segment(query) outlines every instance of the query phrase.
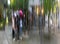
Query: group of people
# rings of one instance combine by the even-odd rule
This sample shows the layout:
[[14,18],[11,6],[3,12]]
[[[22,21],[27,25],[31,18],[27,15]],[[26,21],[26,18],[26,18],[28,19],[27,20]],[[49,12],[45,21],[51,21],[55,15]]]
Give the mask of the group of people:
[[13,40],[16,40],[21,39],[22,41],[22,35],[23,31],[22,33],[23,23],[23,18],[25,17],[25,13],[24,15],[22,10],[19,10],[18,12],[18,10],[14,12],[13,11],[12,18],[12,36]]

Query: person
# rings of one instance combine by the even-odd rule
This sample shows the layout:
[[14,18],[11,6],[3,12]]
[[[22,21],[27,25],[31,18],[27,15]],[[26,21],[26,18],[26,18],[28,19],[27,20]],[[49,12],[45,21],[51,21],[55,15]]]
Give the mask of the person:
[[24,13],[23,18],[23,29],[24,27],[23,31],[25,35],[26,23],[26,18]]
[[19,28],[20,22],[19,15],[17,15],[16,23],[17,29],[17,38],[19,41]]
[[14,41],[16,38],[16,33],[17,35],[16,31],[17,33],[16,29],[17,31],[16,21],[16,15],[17,17],[16,10],[12,16],[12,37]]
[[25,13],[23,16],[23,32],[22,37],[26,38],[27,32],[26,34],[27,30],[26,19]]
[[20,38],[22,41],[22,29],[23,25],[22,27],[23,23],[22,21],[23,15],[23,14],[22,10],[19,11],[20,19]]
[[15,19],[15,16],[13,10],[12,13],[12,36],[13,40],[15,36],[14,37],[15,33],[14,32],[15,26],[15,21],[14,23]]
[[12,16],[12,38],[14,38],[14,16]]
[[20,22],[19,13],[17,9],[15,19],[15,39],[18,40],[19,40],[19,28]]

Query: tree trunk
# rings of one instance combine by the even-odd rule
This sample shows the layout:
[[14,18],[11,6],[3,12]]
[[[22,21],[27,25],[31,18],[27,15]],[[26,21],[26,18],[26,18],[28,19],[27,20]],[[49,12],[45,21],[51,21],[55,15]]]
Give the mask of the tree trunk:
[[48,32],[50,35],[50,25],[49,27],[50,20],[49,22],[50,17],[50,13],[49,11],[48,18]]

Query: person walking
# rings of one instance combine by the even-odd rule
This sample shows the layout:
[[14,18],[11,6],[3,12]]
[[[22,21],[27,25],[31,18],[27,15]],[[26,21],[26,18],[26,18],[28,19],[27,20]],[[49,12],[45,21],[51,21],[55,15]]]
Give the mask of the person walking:
[[14,16],[12,16],[12,38],[14,38]]
[[23,24],[22,20],[23,18],[23,14],[22,10],[19,11],[20,19],[20,38],[22,41],[22,30]]
[[17,31],[16,20],[17,17],[15,16],[17,16],[16,11],[15,11],[12,17],[12,37],[14,41],[16,38]]
[[20,25],[19,27],[20,23],[19,15],[17,15],[16,23],[17,29],[17,38],[19,41],[19,29]]
[[12,36],[13,40],[15,36],[15,31],[14,33],[15,27],[15,18],[16,14],[15,16],[15,11],[13,12],[12,10]]
[[28,24],[28,29],[26,23],[26,17],[24,13],[23,18],[23,32],[22,37],[24,38],[28,38],[29,28],[28,30],[29,26]]

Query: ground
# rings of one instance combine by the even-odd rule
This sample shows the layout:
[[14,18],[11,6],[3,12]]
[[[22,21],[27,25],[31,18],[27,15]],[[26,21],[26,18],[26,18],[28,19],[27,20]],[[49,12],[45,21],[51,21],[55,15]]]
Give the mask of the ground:
[[[0,31],[0,44],[60,44],[60,32],[58,31],[54,34],[52,34],[52,38],[51,36],[50,40],[47,39],[43,37],[43,34],[39,34],[39,31],[34,32],[36,31],[31,31],[28,39],[26,39],[15,41],[12,40],[12,29],[11,25],[6,25],[5,27],[5,31]],[[59,29],[58,28],[58,30],[59,30]],[[41,31],[41,33],[42,33],[42,32]],[[42,38],[42,39],[41,40],[41,38]]]

